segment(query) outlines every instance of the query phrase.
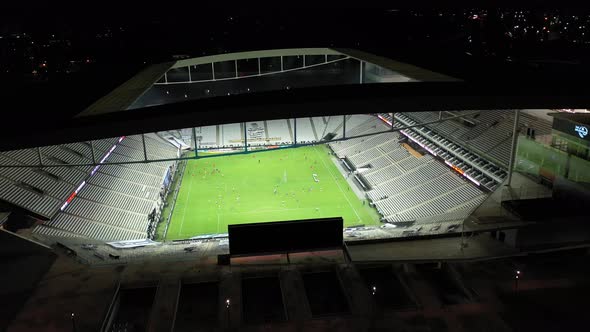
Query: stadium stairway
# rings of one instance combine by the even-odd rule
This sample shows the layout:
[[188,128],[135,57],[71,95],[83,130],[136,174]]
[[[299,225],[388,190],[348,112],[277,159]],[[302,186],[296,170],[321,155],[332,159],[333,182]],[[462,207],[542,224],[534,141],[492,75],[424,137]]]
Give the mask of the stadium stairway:
[[[397,141],[398,133],[382,133],[375,136],[351,139],[347,141],[329,143],[339,157],[347,156],[357,169],[370,164],[371,168],[365,168],[362,174],[373,187],[367,194],[385,219],[391,222],[414,220],[424,220],[429,217],[433,222],[454,216],[458,218],[469,213],[486,198],[486,194],[461,178],[428,154],[418,158],[408,153]],[[346,132],[354,134],[361,134],[373,132],[380,130],[374,126],[376,117],[361,122],[358,127]]]

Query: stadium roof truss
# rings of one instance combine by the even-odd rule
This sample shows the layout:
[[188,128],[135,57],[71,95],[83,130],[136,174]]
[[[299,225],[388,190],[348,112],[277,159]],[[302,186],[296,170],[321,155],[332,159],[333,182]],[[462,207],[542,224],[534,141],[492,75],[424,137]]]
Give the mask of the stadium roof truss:
[[[241,52],[200,57],[153,65],[145,69],[119,87],[84,110],[77,116],[89,116],[145,107],[165,103],[215,96],[214,94],[200,96],[193,94],[185,93],[180,100],[171,101],[169,95],[159,103],[147,100],[150,91],[173,86],[206,85],[213,83],[243,79],[255,79],[259,82],[263,79],[292,72],[318,69],[327,65],[345,61],[349,61],[356,67],[355,72],[344,81],[340,80],[336,84],[353,84],[387,82],[402,82],[421,81],[434,82],[439,81],[450,82],[458,80],[448,76],[426,70],[418,67],[353,49],[307,48]],[[305,86],[310,84],[289,81],[291,87]],[[252,92],[258,92],[262,90],[277,90],[276,86],[271,88],[253,89]]]

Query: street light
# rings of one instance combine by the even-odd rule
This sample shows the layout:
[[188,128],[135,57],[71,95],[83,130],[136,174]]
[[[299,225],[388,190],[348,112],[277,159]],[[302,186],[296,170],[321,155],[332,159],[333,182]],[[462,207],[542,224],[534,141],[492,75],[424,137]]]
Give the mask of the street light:
[[77,331],[75,323],[75,315],[72,311],[71,315],[72,329],[72,331],[76,332]]
[[225,301],[226,306],[227,318],[227,322],[229,328],[231,324],[230,323],[230,300],[229,298]]

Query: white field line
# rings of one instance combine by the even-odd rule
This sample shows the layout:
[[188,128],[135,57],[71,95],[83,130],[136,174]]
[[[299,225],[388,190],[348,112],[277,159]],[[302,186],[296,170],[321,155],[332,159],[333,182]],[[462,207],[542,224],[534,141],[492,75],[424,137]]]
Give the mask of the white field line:
[[[190,192],[192,188],[193,176],[190,177],[189,189],[187,193],[187,199],[186,199],[182,217],[180,228],[178,234],[181,235],[183,225],[185,218],[186,212],[188,205],[187,206],[190,196]],[[185,168],[185,174],[182,176],[186,176],[186,170]]]
[[361,222],[361,219],[356,210],[352,205],[348,198],[340,186],[336,178],[335,178],[333,174],[317,150],[317,147],[314,146],[314,150],[318,156],[322,161],[322,162],[327,170],[330,174],[340,190],[343,195],[348,203],[350,207],[351,207],[358,219],[358,222]]

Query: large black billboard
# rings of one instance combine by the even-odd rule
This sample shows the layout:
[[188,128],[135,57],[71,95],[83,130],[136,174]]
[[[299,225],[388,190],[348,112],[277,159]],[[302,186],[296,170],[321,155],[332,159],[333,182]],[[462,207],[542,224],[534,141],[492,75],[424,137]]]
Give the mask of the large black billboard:
[[590,141],[590,137],[589,132],[590,126],[581,123],[577,123],[572,121],[555,117],[553,123],[553,129],[570,135],[576,137],[580,138],[586,141]]
[[230,255],[234,256],[273,253],[291,252],[317,250],[342,247],[343,241],[343,220],[340,216],[336,218],[328,218],[272,222],[232,225],[228,225]]

